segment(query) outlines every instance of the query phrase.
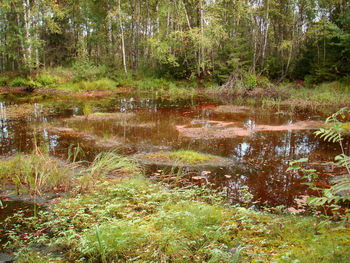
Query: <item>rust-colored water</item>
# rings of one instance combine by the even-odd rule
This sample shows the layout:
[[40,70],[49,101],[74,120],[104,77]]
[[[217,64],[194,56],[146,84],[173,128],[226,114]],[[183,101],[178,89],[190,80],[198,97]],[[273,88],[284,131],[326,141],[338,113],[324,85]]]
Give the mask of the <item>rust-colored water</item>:
[[[143,152],[163,150],[190,149],[205,153],[213,154],[235,160],[236,166],[215,169],[207,176],[208,181],[221,188],[226,187],[229,198],[234,201],[239,199],[237,190],[243,186],[248,186],[255,199],[261,203],[267,202],[269,206],[283,205],[294,206],[296,197],[310,193],[300,175],[286,172],[289,161],[308,156],[314,165],[320,172],[320,181],[327,181],[331,175],[340,172],[317,164],[321,161],[330,160],[339,152],[339,146],[324,143],[313,135],[314,129],[294,129],[292,124],[311,121],[320,121],[326,116],[318,116],[310,114],[283,114],[252,107],[241,111],[225,112],[215,111],[217,105],[226,103],[217,99],[200,99],[171,101],[167,100],[154,100],[150,98],[134,98],[130,95],[126,97],[116,97],[101,101],[91,101],[91,112],[111,112],[128,113],[120,117],[104,119],[102,116],[91,119],[73,117],[83,115],[84,102],[62,102],[58,105],[46,101],[41,102],[48,110],[28,118],[6,119],[6,108],[10,102],[2,102],[0,106],[3,112],[0,122],[0,155],[7,156],[19,151],[30,152],[34,145],[34,136],[39,144],[48,148],[53,155],[66,158],[69,145],[79,143],[86,153],[86,158],[90,160],[100,151],[118,149],[127,155]],[[178,131],[177,126],[192,127],[200,130],[196,136],[188,136]],[[266,129],[267,125],[290,125],[284,129],[279,128],[271,131]],[[232,128],[238,128],[249,132],[245,134],[235,135]],[[216,132],[220,132],[221,136],[215,136]],[[225,131],[231,127],[230,134]],[[256,129],[264,126],[264,130]],[[149,176],[154,171],[149,171]]]

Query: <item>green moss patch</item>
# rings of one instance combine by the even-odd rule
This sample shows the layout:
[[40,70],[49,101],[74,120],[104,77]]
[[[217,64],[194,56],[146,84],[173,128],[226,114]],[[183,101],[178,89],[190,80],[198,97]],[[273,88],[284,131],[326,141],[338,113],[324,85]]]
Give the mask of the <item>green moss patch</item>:
[[188,150],[179,150],[172,152],[157,152],[142,154],[137,155],[136,158],[147,163],[173,164],[182,165],[198,165],[210,163],[223,163],[228,161],[224,158],[212,155],[199,153],[194,151]]

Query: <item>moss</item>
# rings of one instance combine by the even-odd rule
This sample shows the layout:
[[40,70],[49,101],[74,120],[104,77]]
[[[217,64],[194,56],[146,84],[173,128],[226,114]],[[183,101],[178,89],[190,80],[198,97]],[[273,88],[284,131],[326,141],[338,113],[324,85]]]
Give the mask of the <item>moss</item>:
[[169,163],[172,162],[179,164],[188,164],[192,165],[218,161],[220,160],[220,158],[212,155],[204,154],[189,150],[177,150],[179,151],[171,152],[161,152],[149,153],[141,155],[140,154],[140,159],[141,159],[153,162]]

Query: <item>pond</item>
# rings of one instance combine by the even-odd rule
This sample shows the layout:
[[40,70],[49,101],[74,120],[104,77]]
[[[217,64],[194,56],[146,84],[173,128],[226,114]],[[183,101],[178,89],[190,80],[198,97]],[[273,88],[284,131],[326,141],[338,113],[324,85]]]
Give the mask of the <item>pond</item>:
[[[256,202],[270,206],[294,206],[298,197],[311,194],[300,175],[286,171],[289,161],[308,156],[311,164],[320,172],[320,181],[327,183],[332,174],[340,172],[330,166],[323,166],[321,162],[330,160],[341,151],[338,145],[325,143],[314,136],[313,132],[319,127],[326,116],[309,112],[300,113],[291,113],[283,108],[278,111],[265,109],[260,106],[248,106],[228,98],[206,97],[172,100],[158,99],[151,96],[131,94],[119,95],[98,99],[60,99],[50,98],[34,103],[30,98],[23,95],[17,99],[12,96],[4,99],[0,104],[0,154],[4,158],[20,151],[29,152],[33,150],[35,142],[39,145],[48,149],[52,155],[66,159],[69,146],[79,144],[84,151],[86,160],[91,160],[101,151],[117,150],[125,155],[132,156],[145,152],[171,151],[180,149],[193,150],[230,159],[232,163],[224,167],[197,167],[195,172],[186,169],[191,182],[195,184],[209,182],[219,189],[226,189],[230,201],[239,201],[238,189],[247,185]],[[146,175],[150,177],[164,168],[157,165],[149,165],[146,170]]]

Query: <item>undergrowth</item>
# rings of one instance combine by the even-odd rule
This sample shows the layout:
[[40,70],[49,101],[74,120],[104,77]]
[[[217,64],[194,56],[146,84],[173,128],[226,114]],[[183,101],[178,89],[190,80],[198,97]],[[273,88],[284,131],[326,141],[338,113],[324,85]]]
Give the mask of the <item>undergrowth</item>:
[[[16,261],[24,262],[33,253],[37,262],[63,262],[67,261],[76,262],[246,262],[346,262],[349,256],[350,234],[347,228],[341,224],[306,217],[270,215],[244,208],[224,206],[224,200],[219,193],[203,188],[196,187],[187,190],[177,189],[169,189],[159,184],[153,184],[141,177],[135,177],[114,185],[106,183],[99,185],[92,193],[79,195],[70,199],[63,199],[52,210],[39,212],[36,218],[25,218],[21,212],[16,215],[17,224],[7,231],[11,241],[6,245],[10,249],[16,249]],[[43,252],[35,256],[38,249]]]

